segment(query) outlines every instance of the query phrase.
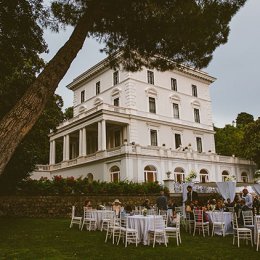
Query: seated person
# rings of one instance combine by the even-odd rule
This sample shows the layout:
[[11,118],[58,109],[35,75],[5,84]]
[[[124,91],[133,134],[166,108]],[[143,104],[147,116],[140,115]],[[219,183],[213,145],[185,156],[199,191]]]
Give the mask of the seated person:
[[126,214],[130,214],[132,211],[133,210],[131,205],[127,204],[124,208],[124,210]]
[[145,199],[144,203],[141,205],[141,206],[147,209],[151,209],[151,207],[149,199]]
[[121,201],[120,203],[119,199],[115,199],[115,200],[112,205],[112,210],[116,213],[114,214],[118,217],[120,217],[121,207]]
[[92,202],[91,201],[87,199],[86,201],[85,199],[84,206],[84,207],[90,210],[92,209]]
[[245,200],[243,199],[240,200],[240,204],[239,208],[238,205],[235,210],[237,213],[238,224],[241,226],[245,225],[244,224],[243,220],[243,216],[241,212],[244,211],[251,211],[251,210],[246,204]]
[[215,199],[211,199],[208,204],[207,206],[208,210],[212,211],[215,210],[216,204],[216,200]]
[[217,211],[224,211],[224,206],[222,200],[217,200],[216,206],[215,209]]
[[172,211],[172,216],[171,217],[172,219],[176,217],[176,213],[175,209],[177,206],[177,205],[174,200],[174,199],[171,198],[169,201],[168,208],[169,209],[173,210]]
[[232,202],[231,202],[230,198],[227,198],[227,202],[226,200],[225,205],[227,207],[234,207],[234,203]]

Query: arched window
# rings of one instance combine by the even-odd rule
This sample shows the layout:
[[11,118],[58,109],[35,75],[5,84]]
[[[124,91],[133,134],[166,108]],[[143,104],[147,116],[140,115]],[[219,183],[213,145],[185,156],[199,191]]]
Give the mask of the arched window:
[[199,174],[200,178],[200,182],[203,183],[205,183],[209,181],[208,173],[207,170],[203,169],[201,169]]
[[120,180],[120,168],[118,166],[114,166],[110,168],[111,183],[112,182],[119,182]]
[[88,181],[88,183],[92,183],[93,181],[93,174],[92,173],[88,173],[87,175]]
[[184,171],[181,167],[177,167],[176,169],[175,167],[174,174],[174,178],[175,182],[182,183],[184,182],[185,176]]
[[149,165],[145,167],[144,170],[144,181],[147,182],[155,182],[157,179],[157,171],[155,167],[151,165]]
[[227,180],[228,177],[229,179],[229,173],[228,172],[224,170],[222,173],[222,180],[223,182]]
[[241,177],[242,182],[247,183],[248,181],[248,176],[246,172],[242,172]]

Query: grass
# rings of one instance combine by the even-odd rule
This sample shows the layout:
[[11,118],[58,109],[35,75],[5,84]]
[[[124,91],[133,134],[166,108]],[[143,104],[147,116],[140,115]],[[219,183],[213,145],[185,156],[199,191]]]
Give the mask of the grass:
[[106,245],[104,242],[105,236],[105,232],[96,231],[96,232],[81,231],[75,226],[69,230],[69,219],[51,219],[29,218],[12,218],[0,217],[0,259],[97,259],[190,259],[248,259],[260,259],[260,251],[256,253],[256,249],[242,243],[240,248],[232,245],[232,236],[221,237],[217,236],[213,237],[204,237],[197,235],[194,237],[182,231],[182,243],[178,248],[175,240],[171,240],[167,248],[162,245],[158,245],[154,248],[147,246],[140,245],[136,248],[133,244],[125,248],[121,243],[119,246],[113,245],[110,240]]

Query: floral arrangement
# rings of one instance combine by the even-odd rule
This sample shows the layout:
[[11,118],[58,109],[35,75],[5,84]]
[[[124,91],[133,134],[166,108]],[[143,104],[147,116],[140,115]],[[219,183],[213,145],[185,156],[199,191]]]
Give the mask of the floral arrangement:
[[171,177],[169,176],[173,173],[171,171],[167,171],[166,174],[169,179]]
[[260,170],[257,170],[254,174],[254,179],[257,183],[258,182],[260,181]]
[[144,208],[142,211],[143,216],[146,216],[147,214],[147,208]]
[[229,176],[225,178],[225,181],[235,181],[236,179],[237,178],[233,175],[231,176]]
[[185,180],[186,182],[190,182],[194,179],[196,179],[197,175],[197,173],[193,170],[191,170],[188,176],[186,176]]

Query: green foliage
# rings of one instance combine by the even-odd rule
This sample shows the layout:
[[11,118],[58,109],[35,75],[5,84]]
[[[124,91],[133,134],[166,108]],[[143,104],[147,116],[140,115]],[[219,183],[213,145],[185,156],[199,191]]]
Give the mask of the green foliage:
[[241,149],[241,144],[243,137],[243,129],[230,125],[227,125],[223,128],[216,128],[215,126],[215,136],[216,152],[219,154],[228,156],[232,156],[233,154],[237,156],[241,156],[243,155]]
[[249,114],[245,112],[240,112],[242,113],[239,113],[236,119],[236,126],[239,127],[243,127],[250,123],[253,123],[254,122],[254,118],[253,115]]
[[64,114],[64,118],[65,120],[69,120],[69,119],[73,118],[73,107],[69,107],[65,109]]
[[[189,1],[145,0],[133,0],[129,1],[107,0],[92,1],[86,0],[73,1],[61,0],[56,0],[52,5],[52,10],[54,15],[61,23],[75,25],[84,12],[87,14],[90,35],[104,43],[105,47],[102,51],[109,55],[113,54],[119,50],[122,54],[121,63],[125,69],[133,71],[140,70],[143,65],[147,67],[166,70],[174,66],[168,59],[184,64],[201,68],[206,66],[212,58],[213,51],[221,44],[225,43],[228,39],[229,29],[228,25],[232,17],[245,2],[245,0],[199,1],[195,0]],[[117,61],[115,58],[111,60],[112,65],[116,65]]]
[[243,151],[245,158],[250,159],[257,163],[258,167],[260,167],[260,119],[258,119],[252,123],[247,124],[244,128],[244,137],[242,143],[241,148]]
[[90,183],[87,178],[79,178],[75,179],[74,177],[63,178],[60,176],[55,176],[52,181],[46,178],[42,178],[38,180],[27,179],[22,181],[18,186],[17,192],[20,194],[33,195],[80,195],[85,194],[98,195],[102,194],[117,195],[125,194],[126,195],[133,195],[158,194],[163,189],[166,193],[169,193],[168,189],[163,187],[156,182],[152,183],[137,183],[125,181],[117,182],[118,183],[110,182],[106,182],[94,181]]

